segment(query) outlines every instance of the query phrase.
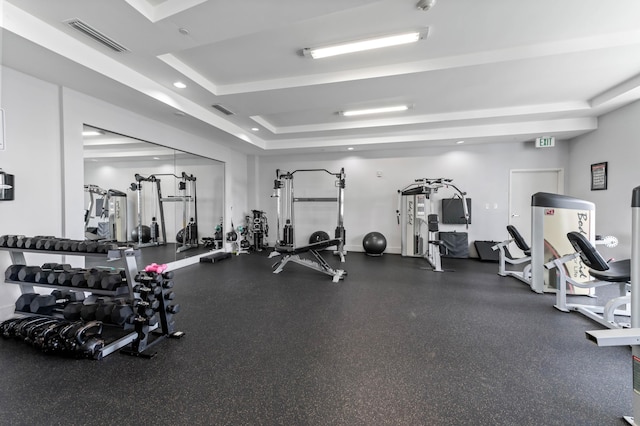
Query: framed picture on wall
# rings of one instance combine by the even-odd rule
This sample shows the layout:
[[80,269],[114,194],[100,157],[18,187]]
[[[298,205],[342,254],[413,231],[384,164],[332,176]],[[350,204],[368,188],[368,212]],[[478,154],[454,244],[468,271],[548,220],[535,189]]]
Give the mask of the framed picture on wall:
[[591,190],[607,190],[607,162],[602,162],[600,163],[596,163],[591,165]]

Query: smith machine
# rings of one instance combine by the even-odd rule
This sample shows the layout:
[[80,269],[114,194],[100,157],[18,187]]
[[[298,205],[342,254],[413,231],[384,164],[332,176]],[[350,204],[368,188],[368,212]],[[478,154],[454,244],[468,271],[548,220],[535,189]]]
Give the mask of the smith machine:
[[[343,270],[334,270],[322,257],[317,251],[331,247],[338,247],[334,253],[340,256],[341,262],[345,262],[345,256],[346,252],[344,248],[345,237],[344,220],[344,199],[345,177],[344,167],[337,173],[332,173],[325,169],[304,169],[291,172],[281,172],[278,168],[274,185],[274,193],[273,197],[277,198],[277,218],[278,240],[270,257],[283,255],[282,259],[274,265],[274,273],[280,273],[288,262],[294,262],[332,276],[334,282],[338,282],[347,273]],[[294,228],[294,206],[295,202],[337,202],[338,217],[335,232],[335,238],[310,244],[300,247],[295,247]],[[303,172],[324,172],[336,177],[335,185],[338,189],[337,197],[294,197],[293,182],[294,174]],[[316,261],[300,257],[300,254],[310,252]]]

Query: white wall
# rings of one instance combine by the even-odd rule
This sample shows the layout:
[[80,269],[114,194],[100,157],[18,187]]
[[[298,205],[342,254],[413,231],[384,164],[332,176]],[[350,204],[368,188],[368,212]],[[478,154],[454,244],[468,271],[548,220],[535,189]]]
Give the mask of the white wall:
[[[345,211],[346,246],[348,250],[362,251],[362,238],[367,232],[376,231],[383,233],[387,240],[387,252],[400,253],[400,233],[396,218],[397,192],[418,178],[452,178],[454,183],[472,199],[472,223],[467,231],[464,225],[440,225],[442,231],[468,232],[471,254],[475,255],[473,240],[501,240],[507,238],[509,173],[510,169],[533,169],[566,168],[568,156],[568,145],[560,140],[554,149],[535,149],[532,143],[520,144],[488,144],[414,150],[393,150],[357,153],[283,156],[265,156],[260,158],[258,163],[260,209],[267,212],[271,229],[268,242],[274,245],[276,238],[276,203],[271,196],[276,169],[291,171],[298,169],[324,168],[332,172],[338,172],[343,166],[346,174]],[[331,229],[323,229],[333,235],[337,213],[333,210],[327,211],[319,206],[305,216],[298,213],[300,207],[296,206],[296,229],[308,222],[318,227],[318,218],[333,223]],[[455,192],[443,189],[438,192],[437,197],[451,198]],[[297,197],[304,186],[297,184],[298,178],[294,174],[294,190]],[[304,230],[304,238],[308,238],[307,232],[318,229]],[[377,178],[377,172],[381,172],[382,176]]]
[[[573,196],[594,202],[596,206],[596,234],[617,236],[619,242],[618,247],[608,249],[603,246],[597,246],[604,256],[620,259],[629,258],[631,247],[631,192],[633,188],[640,185],[640,168],[637,163],[640,156],[640,101],[627,106],[600,117],[598,121],[598,130],[572,140],[569,145],[569,151],[571,166],[568,176],[568,192]],[[608,190],[590,191],[590,165],[598,162],[608,162]]]
[[[141,139],[225,162],[225,216],[229,215],[229,206],[236,206],[234,212],[247,210],[247,155],[233,151],[214,141],[203,139],[77,92],[36,79],[4,66],[1,70],[2,97],[0,106],[5,110],[7,143],[5,151],[0,151],[0,168],[16,177],[16,200],[0,203],[0,234],[53,235],[74,238],[84,238],[83,221],[78,219],[78,213],[84,210],[84,180],[82,127],[85,123]],[[13,311],[13,304],[19,292],[14,285],[0,285],[0,320],[9,316]],[[0,270],[4,271],[11,262],[9,255],[0,253]],[[27,254],[27,262],[43,264],[42,255]],[[244,217],[238,213],[237,223]],[[57,260],[46,257],[50,262]]]

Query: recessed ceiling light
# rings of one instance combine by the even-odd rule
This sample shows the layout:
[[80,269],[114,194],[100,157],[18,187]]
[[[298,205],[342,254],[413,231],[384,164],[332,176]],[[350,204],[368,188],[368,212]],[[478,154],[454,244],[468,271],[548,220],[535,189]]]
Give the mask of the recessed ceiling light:
[[313,48],[303,48],[303,55],[318,59],[333,56],[370,50],[385,47],[395,46],[404,44],[413,43],[418,41],[426,36],[428,29],[426,29],[421,32],[417,31],[374,38],[333,45],[325,47]]
[[464,140],[460,140],[455,143],[457,144],[463,144],[466,142]]
[[90,131],[84,131],[82,132],[82,136],[100,136],[102,133],[96,130],[92,130]]
[[399,105],[395,106],[365,109],[359,110],[351,110],[343,111],[339,112],[340,115],[347,116],[354,116],[374,114],[405,111],[409,109],[409,105]]
[[153,160],[160,160],[160,158],[158,157],[153,157]]
[[177,88],[183,89],[187,87],[186,84],[183,83],[179,81],[177,81],[172,84]]
[[184,112],[180,111],[176,111],[175,110],[174,115],[182,117],[186,116],[186,114]]
[[251,130],[255,132],[259,131],[260,129],[256,127],[252,127]]
[[350,151],[354,150],[354,147],[349,147],[346,149]]
[[179,28],[178,31],[180,34],[185,35],[189,35],[190,33],[188,29],[184,28]]

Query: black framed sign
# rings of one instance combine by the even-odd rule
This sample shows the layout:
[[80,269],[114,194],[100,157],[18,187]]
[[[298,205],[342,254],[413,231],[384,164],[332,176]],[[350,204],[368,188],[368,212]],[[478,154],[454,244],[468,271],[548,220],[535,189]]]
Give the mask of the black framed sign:
[[600,163],[596,163],[591,165],[591,190],[607,190],[607,162],[602,162]]

